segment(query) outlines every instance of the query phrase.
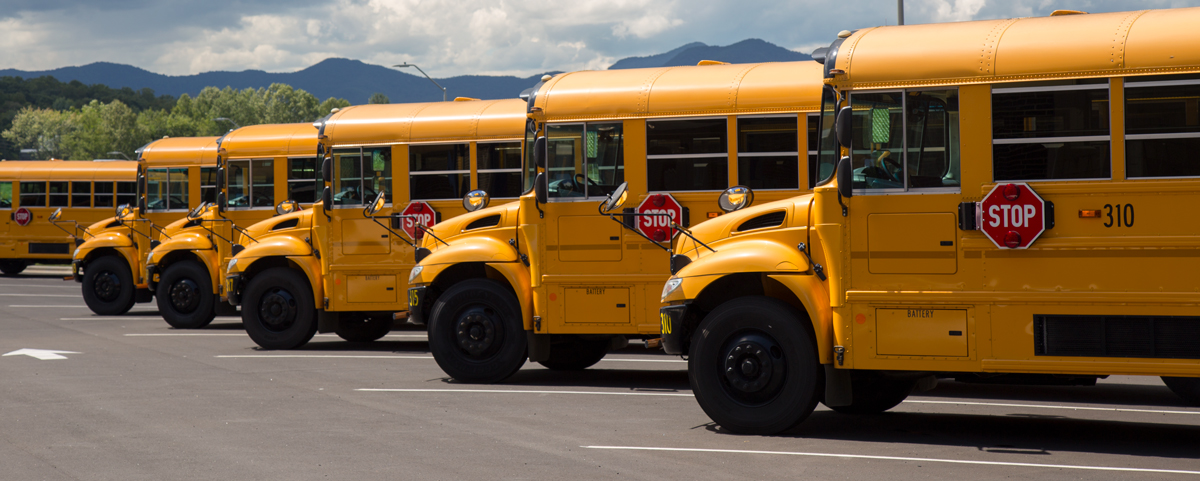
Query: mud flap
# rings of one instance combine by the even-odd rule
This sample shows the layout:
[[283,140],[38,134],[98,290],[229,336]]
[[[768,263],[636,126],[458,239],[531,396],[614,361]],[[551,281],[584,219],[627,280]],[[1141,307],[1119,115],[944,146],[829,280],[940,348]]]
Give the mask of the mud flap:
[[324,333],[335,332],[339,324],[340,316],[338,312],[331,312],[321,309],[317,311],[318,333]]
[[825,398],[823,402],[826,406],[848,406],[852,404],[853,400],[851,378],[851,371],[843,369],[836,369],[832,363],[830,364],[824,364],[826,384],[825,389]]
[[544,361],[549,359],[551,342],[550,335],[542,335],[536,334],[531,330],[526,330],[529,361],[534,362]]

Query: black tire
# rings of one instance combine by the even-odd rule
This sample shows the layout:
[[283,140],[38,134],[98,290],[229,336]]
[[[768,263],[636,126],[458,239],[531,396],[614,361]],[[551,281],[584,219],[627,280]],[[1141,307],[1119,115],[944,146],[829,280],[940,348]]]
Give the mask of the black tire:
[[275,267],[259,273],[250,280],[245,291],[242,312],[243,323],[247,333],[255,343],[265,349],[275,350],[296,348],[305,344],[316,334],[317,320],[312,291],[304,275],[294,270],[282,267]]
[[336,335],[349,342],[370,342],[380,339],[389,333],[393,325],[393,315],[381,315],[369,316],[358,314],[346,314],[341,317],[335,330]]
[[576,371],[585,369],[594,365],[604,358],[612,341],[606,340],[599,341],[591,340],[573,340],[569,341],[551,344],[548,360],[538,362],[551,370],[562,371]]
[[803,314],[779,300],[760,296],[751,296],[728,301],[707,315],[698,328],[692,342],[688,361],[690,382],[697,401],[706,414],[726,431],[742,434],[775,434],[792,428],[809,416],[823,395],[823,369],[819,362],[814,339],[805,323],[809,322]]
[[845,406],[828,406],[833,410],[843,414],[862,415],[882,413],[898,405],[905,400],[915,387],[916,382],[912,380],[904,380],[890,379],[877,373],[871,372],[852,371],[851,376],[852,404]]
[[1163,376],[1162,380],[1171,391],[1182,398],[1191,405],[1200,406],[1200,378],[1188,377],[1171,377]]
[[27,266],[26,262],[22,260],[0,260],[0,273],[6,276],[16,276],[25,270]]
[[134,305],[136,288],[130,266],[124,259],[116,255],[106,255],[88,262],[85,268],[82,285],[82,292],[86,305],[95,313],[99,315],[119,315],[128,312]]
[[207,326],[215,317],[215,294],[211,289],[211,276],[206,267],[197,261],[189,260],[170,264],[161,275],[156,294],[157,304],[160,312],[168,324],[177,329],[198,329]]
[[493,383],[501,381],[516,373],[525,362],[527,355],[527,341],[523,327],[519,303],[512,293],[495,281],[483,279],[472,279],[455,284],[439,297],[432,307],[429,319],[429,338],[430,350],[439,366],[454,379],[469,383]]

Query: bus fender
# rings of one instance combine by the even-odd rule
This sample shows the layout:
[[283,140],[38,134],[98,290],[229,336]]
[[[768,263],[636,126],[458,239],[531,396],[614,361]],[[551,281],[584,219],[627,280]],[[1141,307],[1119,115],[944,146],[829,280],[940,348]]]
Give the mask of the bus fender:
[[767,275],[771,279],[777,281],[788,289],[799,300],[806,310],[812,325],[821,364],[828,364],[833,362],[834,330],[832,324],[832,315],[828,300],[829,298],[826,287],[820,279],[813,275]]
[[[182,235],[178,234],[164,241],[158,246],[152,250],[149,264],[160,265],[162,261],[165,257],[173,252],[180,251],[214,251],[212,241],[205,236],[200,235],[196,233],[190,233]],[[209,262],[205,262],[208,268],[212,268],[213,264]],[[203,255],[198,252],[196,253],[202,257]]]
[[717,252],[700,256],[681,270],[678,277],[689,277],[719,274],[729,274],[753,272],[761,272],[798,273],[808,271],[810,265],[795,245],[787,245],[773,240],[761,239],[746,239],[723,246]]
[[457,239],[451,246],[442,246],[434,251],[421,261],[420,265],[447,264],[457,264],[473,262],[495,263],[514,262],[518,260],[515,248],[511,245],[491,237],[478,236],[470,239]]
[[312,257],[313,249],[308,243],[301,239],[288,235],[281,235],[265,238],[258,242],[251,243],[238,254],[238,258],[245,258],[249,259],[267,257],[288,257],[299,256]]
[[526,331],[533,331],[533,314],[532,289],[529,288],[530,284],[530,277],[529,270],[520,263],[512,262],[506,263],[487,263],[486,265],[503,275],[515,292],[521,308],[523,324]]

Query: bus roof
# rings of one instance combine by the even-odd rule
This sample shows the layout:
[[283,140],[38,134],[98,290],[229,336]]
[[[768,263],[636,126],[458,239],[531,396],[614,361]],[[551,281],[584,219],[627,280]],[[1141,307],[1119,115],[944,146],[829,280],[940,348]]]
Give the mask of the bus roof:
[[217,141],[220,137],[179,137],[177,138],[166,138],[152,142],[143,147],[141,154],[139,158],[150,165],[186,166],[197,165],[216,166]]
[[746,64],[725,64],[656,68],[574,72],[557,75],[546,83],[536,94],[535,106],[542,108],[547,121],[637,118],[671,116],[691,116],[816,111],[820,108],[821,84],[821,65],[811,61]]
[[1043,17],[920,25],[877,27],[856,31],[839,47],[835,67],[847,73],[834,78],[839,85],[854,88],[883,88],[1099,77],[1200,72],[1200,31],[1195,27],[1200,21],[1200,7],[1096,14],[1072,14]]
[[53,160],[51,161],[0,161],[0,180],[8,181],[13,180],[51,180],[64,181],[68,180],[85,181],[95,180],[130,181],[135,180],[137,169],[137,161],[71,161]]
[[336,112],[326,121],[324,134],[329,137],[331,145],[357,145],[377,143],[393,143],[503,139],[523,138],[526,116],[526,102],[516,98],[496,100],[473,100],[446,102],[398,104],[373,104],[348,107]]
[[311,157],[316,157],[317,141],[317,131],[312,122],[307,123],[269,124],[241,127],[227,134],[220,143],[221,151],[231,158],[240,157],[301,155]]

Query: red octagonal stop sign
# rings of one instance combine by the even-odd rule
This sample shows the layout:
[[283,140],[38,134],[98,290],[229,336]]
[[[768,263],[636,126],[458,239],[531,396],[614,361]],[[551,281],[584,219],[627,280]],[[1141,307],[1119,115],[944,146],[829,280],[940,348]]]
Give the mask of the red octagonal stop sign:
[[31,211],[26,208],[22,207],[16,210],[12,215],[13,220],[20,226],[26,226],[31,222],[33,217]]
[[1045,202],[1025,183],[997,184],[979,204],[979,229],[1001,249],[1023,249],[1029,247],[1045,229]]
[[402,216],[401,221],[401,228],[410,238],[419,239],[423,237],[424,231],[415,227],[418,223],[426,227],[431,227],[435,225],[437,216],[435,212],[427,203],[420,201],[414,201],[407,205],[401,213]]
[[681,224],[683,215],[683,207],[669,194],[651,194],[637,207],[636,214],[658,214],[656,215],[644,215],[636,216],[638,230],[651,239],[657,242],[664,242],[672,238],[674,232],[670,226],[672,222]]

